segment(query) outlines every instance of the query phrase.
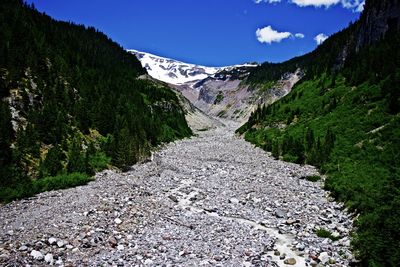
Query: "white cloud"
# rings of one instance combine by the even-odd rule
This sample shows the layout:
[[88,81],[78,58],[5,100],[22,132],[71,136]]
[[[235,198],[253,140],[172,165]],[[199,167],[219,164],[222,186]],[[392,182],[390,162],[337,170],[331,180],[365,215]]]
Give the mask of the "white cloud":
[[363,2],[360,4],[359,5],[355,10],[357,12],[362,12],[364,10],[365,2]]
[[[355,12],[362,12],[365,4],[365,0],[289,0],[287,1],[293,3],[298,6],[303,7],[311,6],[318,7],[324,7],[329,8],[329,7],[334,5],[341,4],[344,8],[349,9],[351,9]],[[281,2],[281,0],[252,0],[258,4],[262,2],[272,3]]]
[[322,33],[318,34],[317,36],[315,36],[314,40],[316,41],[318,45],[322,44],[327,38],[328,40],[328,36]]
[[258,4],[262,2],[270,3],[270,4],[274,3],[278,3],[282,1],[280,0],[252,0],[257,4]]
[[344,8],[351,9],[355,12],[362,12],[364,8],[365,2],[365,0],[341,0],[342,5]]
[[286,39],[292,36],[293,35],[289,32],[279,32],[275,30],[270,26],[268,26],[266,27],[257,29],[256,34],[258,41],[262,43],[266,43],[270,44],[273,42],[280,42],[284,39]]
[[[362,12],[365,4],[365,0],[287,0],[287,2],[290,2],[296,4],[297,6],[304,7],[310,6],[319,7],[323,7],[323,6],[327,8],[334,5],[341,4],[344,8],[348,9],[352,9],[355,12]],[[283,0],[253,0],[254,3],[259,4],[264,2],[265,3],[273,4],[275,3],[279,3]]]
[[303,39],[304,37],[305,39],[305,35],[301,33],[296,33],[294,36],[297,38]]
[[302,7],[309,6],[322,7],[320,6],[330,7],[331,5],[335,5],[339,3],[341,1],[339,0],[292,0],[292,3]]

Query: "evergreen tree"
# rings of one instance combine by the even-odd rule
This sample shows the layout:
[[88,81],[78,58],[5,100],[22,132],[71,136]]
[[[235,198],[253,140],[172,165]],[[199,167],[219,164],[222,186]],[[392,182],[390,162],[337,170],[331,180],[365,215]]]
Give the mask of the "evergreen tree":
[[68,153],[68,157],[67,155],[68,160],[67,169],[68,173],[78,172],[82,173],[86,173],[86,168],[87,166],[85,158],[82,152],[81,143],[81,141],[79,137],[75,136],[72,140]]
[[64,158],[64,156],[59,146],[58,145],[49,149],[45,159],[41,164],[40,169],[40,177],[55,176],[61,172],[63,168],[62,162]]
[[334,147],[335,140],[335,136],[333,132],[329,127],[328,129],[325,136],[324,145],[324,152],[323,150],[324,156],[324,162],[328,160],[330,154]]
[[306,131],[306,148],[308,152],[312,147],[314,144],[314,134],[312,129],[308,127]]
[[13,134],[11,120],[11,115],[10,110],[7,104],[0,100],[0,185],[4,185],[9,183],[10,167],[12,160],[11,141],[12,143]]
[[280,150],[279,142],[276,140],[275,139],[272,143],[272,155],[275,159],[279,159],[281,153]]

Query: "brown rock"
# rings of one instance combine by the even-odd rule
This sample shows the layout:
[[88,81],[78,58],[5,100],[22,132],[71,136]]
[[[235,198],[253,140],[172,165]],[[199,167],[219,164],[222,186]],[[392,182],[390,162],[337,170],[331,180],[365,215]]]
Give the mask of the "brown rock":
[[252,252],[250,251],[245,251],[245,255],[248,256],[252,256]]
[[293,258],[289,258],[285,260],[284,263],[288,265],[295,265],[296,264],[296,260]]
[[108,240],[109,243],[112,248],[115,248],[116,247],[118,243],[115,237],[110,237]]
[[222,256],[218,255],[216,255],[212,258],[216,261],[222,261],[223,257],[222,259]]
[[286,222],[287,225],[292,225],[296,223],[298,221],[293,219],[288,219]]

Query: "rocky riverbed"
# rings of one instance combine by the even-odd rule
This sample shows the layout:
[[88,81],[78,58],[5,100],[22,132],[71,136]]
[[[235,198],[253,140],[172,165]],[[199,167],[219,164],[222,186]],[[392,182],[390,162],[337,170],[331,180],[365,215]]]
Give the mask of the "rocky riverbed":
[[[14,202],[0,207],[0,266],[50,265],[65,266],[329,266],[348,266],[353,259],[349,246],[349,232],[352,226],[351,218],[345,211],[342,204],[333,202],[322,188],[322,182],[312,183],[303,177],[318,174],[313,167],[297,165],[275,160],[265,152],[235,136],[233,132],[238,125],[229,122],[226,127],[220,127],[204,132],[199,132],[197,137],[172,143],[154,154],[150,162],[133,166],[129,172],[119,173],[109,170],[96,174],[96,180],[85,186],[64,190],[43,193],[33,198]],[[334,241],[316,236],[317,229],[325,229],[339,240]]]

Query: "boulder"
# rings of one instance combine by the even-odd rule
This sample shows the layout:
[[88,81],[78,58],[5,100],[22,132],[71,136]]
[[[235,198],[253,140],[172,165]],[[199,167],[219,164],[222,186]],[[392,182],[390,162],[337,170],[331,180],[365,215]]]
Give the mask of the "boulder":
[[36,250],[31,250],[33,251],[29,254],[36,260],[43,260],[43,258],[44,258],[42,253],[41,252]]

